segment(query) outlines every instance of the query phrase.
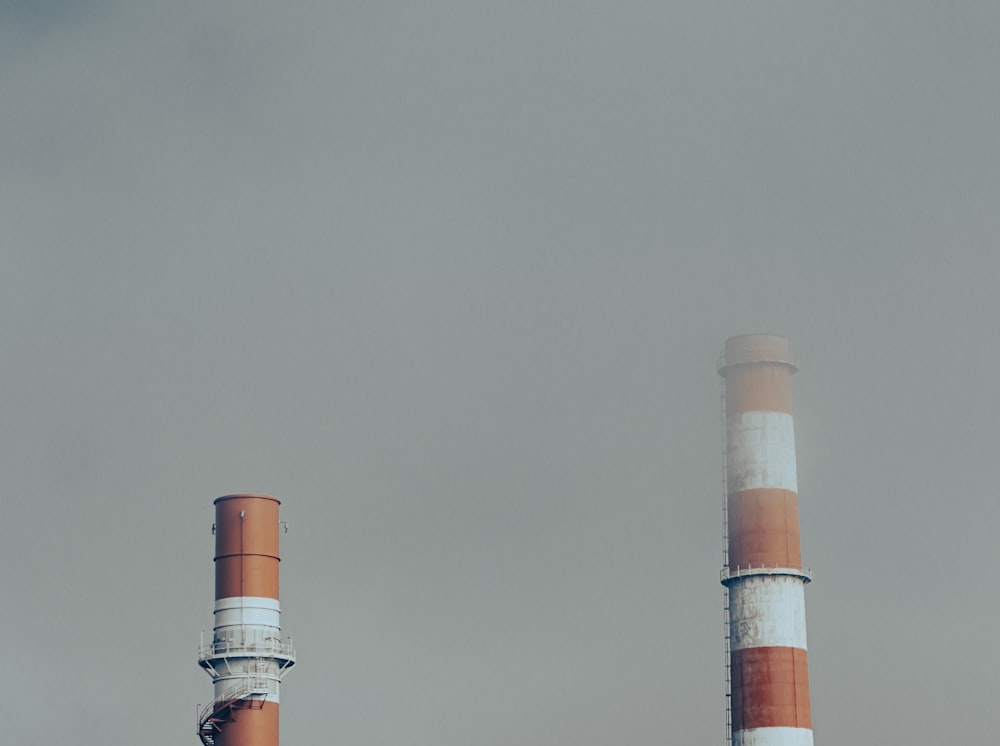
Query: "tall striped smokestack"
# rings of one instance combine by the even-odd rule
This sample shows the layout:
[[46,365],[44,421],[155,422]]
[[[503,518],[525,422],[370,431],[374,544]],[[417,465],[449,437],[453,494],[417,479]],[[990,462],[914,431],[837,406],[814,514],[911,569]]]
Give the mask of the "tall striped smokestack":
[[726,589],[728,616],[727,639],[731,746],[813,746],[808,678],[804,587],[811,579],[801,560],[794,433],[791,403],[791,376],[797,370],[785,337],[757,334],[732,337],[726,343],[719,369],[724,388],[727,543],[722,582]]
[[210,643],[201,645],[198,662],[214,680],[214,701],[200,711],[197,732],[204,746],[279,746],[279,691],[281,678],[296,661],[292,644],[281,640],[279,593],[279,500],[268,495],[236,494],[215,499],[216,521],[213,527],[216,539],[215,564],[216,587],[213,637]]

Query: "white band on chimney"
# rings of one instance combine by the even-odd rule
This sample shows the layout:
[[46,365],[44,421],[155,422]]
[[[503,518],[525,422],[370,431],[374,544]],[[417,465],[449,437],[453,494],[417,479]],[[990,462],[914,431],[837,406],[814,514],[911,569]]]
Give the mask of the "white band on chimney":
[[229,597],[216,600],[215,604],[214,619],[216,628],[235,625],[256,625],[280,628],[280,604],[278,600],[270,598],[244,596],[246,597]]
[[807,649],[804,591],[804,581],[799,577],[783,575],[753,575],[741,579],[729,585],[730,629],[730,645],[732,650],[757,647],[777,646]]
[[727,419],[727,445],[726,466],[729,495],[744,490],[764,488],[783,489],[798,493],[797,483],[793,418],[790,414],[778,412],[752,411],[732,414]]
[[733,731],[732,746],[813,746],[813,730],[804,728],[770,727]]

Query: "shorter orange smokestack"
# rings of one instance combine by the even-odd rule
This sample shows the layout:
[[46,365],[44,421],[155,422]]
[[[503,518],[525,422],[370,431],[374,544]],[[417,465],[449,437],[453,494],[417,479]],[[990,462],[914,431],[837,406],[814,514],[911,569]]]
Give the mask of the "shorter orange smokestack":
[[197,732],[204,746],[279,746],[279,693],[281,678],[296,661],[292,643],[281,639],[279,592],[279,500],[268,495],[236,494],[215,499],[216,521],[212,528],[216,538],[215,566],[216,586],[213,636],[210,643],[201,645],[198,664],[212,676],[215,689],[213,702],[200,711]]

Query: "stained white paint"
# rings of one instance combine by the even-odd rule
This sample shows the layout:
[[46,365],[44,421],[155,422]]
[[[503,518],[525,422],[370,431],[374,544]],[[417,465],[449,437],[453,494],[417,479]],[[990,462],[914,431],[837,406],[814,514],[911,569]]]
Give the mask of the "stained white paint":
[[233,625],[256,625],[280,628],[280,604],[278,600],[265,597],[229,597],[216,600],[215,605],[214,620],[216,628]]
[[242,689],[244,685],[252,686],[254,690],[266,688],[267,694],[259,693],[241,697],[243,699],[265,700],[269,702],[280,703],[280,679],[276,675],[268,675],[256,673],[250,674],[235,672],[213,679],[214,687],[213,696],[215,700],[229,699],[235,689]]
[[743,490],[765,488],[775,488],[798,492],[797,483],[793,417],[784,412],[752,411],[730,415],[727,419],[727,456],[726,467],[729,494]]
[[778,575],[753,575],[736,580],[729,585],[730,647],[734,650],[756,647],[779,646],[807,649],[804,595],[804,583],[801,577]]
[[732,746],[813,746],[813,733],[812,729],[777,727],[733,731],[732,737]]

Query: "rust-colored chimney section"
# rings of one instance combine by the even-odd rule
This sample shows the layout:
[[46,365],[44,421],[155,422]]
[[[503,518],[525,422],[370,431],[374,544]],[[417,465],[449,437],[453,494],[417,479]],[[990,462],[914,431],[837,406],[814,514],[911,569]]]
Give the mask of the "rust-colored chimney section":
[[718,371],[723,378],[726,450],[727,556],[721,579],[727,590],[727,640],[731,746],[812,746],[813,740],[808,677],[804,587],[812,578],[802,565],[800,541],[794,433],[791,402],[791,376],[797,370],[784,337],[754,333],[728,339]]
[[296,661],[291,641],[281,641],[279,593],[279,500],[268,495],[236,494],[215,499],[216,521],[213,528],[216,537],[215,574],[216,579],[215,622],[212,641],[200,648],[199,663],[212,677],[215,689],[213,702],[200,711],[197,732],[204,746],[279,746],[279,691],[281,678]]

